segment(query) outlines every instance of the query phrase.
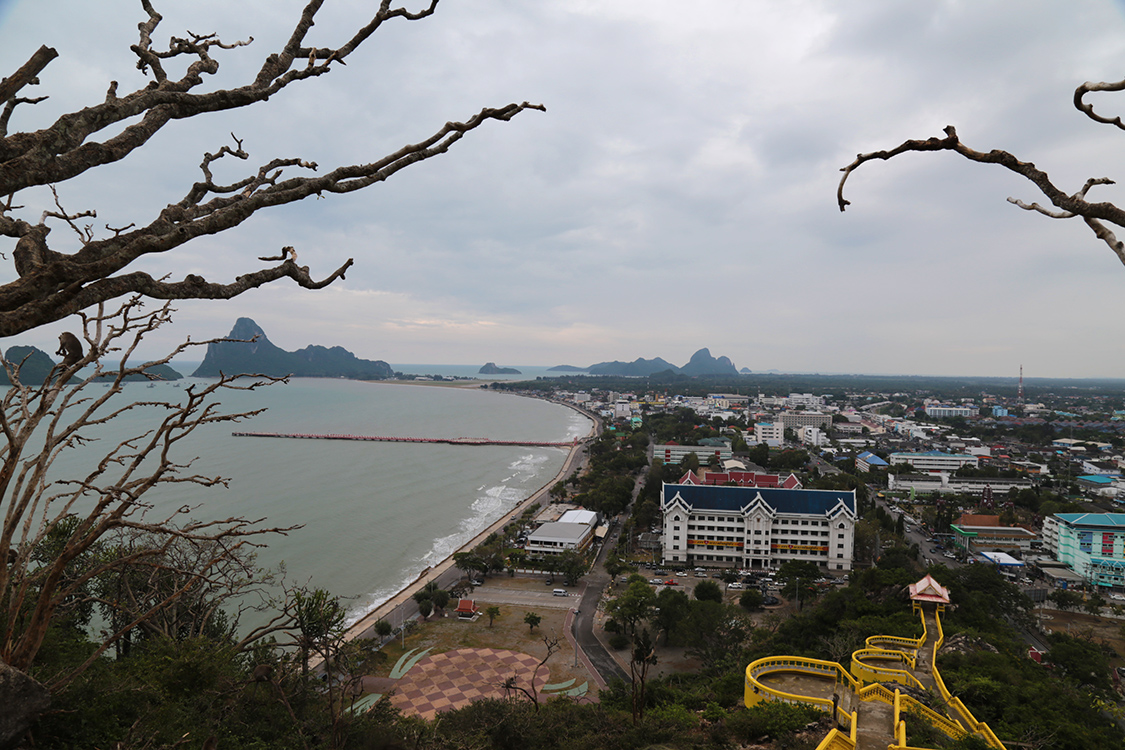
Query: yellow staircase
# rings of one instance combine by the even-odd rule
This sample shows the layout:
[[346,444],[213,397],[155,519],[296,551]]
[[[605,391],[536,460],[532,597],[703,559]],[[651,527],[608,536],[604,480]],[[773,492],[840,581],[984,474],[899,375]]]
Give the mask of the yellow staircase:
[[[914,608],[922,620],[923,634],[917,639],[883,635],[869,636],[863,649],[853,652],[849,670],[835,662],[791,656],[768,657],[754,661],[746,668],[744,703],[749,707],[765,700],[778,700],[815,706],[833,715],[839,727],[830,731],[819,745],[818,750],[925,750],[909,745],[905,713],[921,718],[952,739],[970,733],[980,736],[995,750],[1004,750],[1004,746],[989,727],[976,719],[965,705],[948,691],[937,669],[936,656],[944,640],[940,617],[945,605],[914,602]],[[941,696],[946,713],[938,712],[907,695],[887,687],[887,683],[909,685],[922,691],[935,689]]]

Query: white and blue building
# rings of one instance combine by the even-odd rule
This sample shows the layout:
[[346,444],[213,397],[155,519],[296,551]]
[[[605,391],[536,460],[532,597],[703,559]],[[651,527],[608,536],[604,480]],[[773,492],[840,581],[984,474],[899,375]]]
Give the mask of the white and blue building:
[[855,491],[789,489],[707,485],[663,484],[661,498],[663,523],[661,537],[662,560],[669,566],[735,567],[742,569],[773,569],[790,560],[813,562],[828,571],[849,571],[852,567],[857,510]]

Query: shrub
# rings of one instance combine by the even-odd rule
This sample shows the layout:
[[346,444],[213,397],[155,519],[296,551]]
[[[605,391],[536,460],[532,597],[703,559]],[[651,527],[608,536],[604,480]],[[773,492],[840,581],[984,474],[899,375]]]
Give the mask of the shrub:
[[619,632],[611,635],[609,642],[610,647],[616,650],[621,650],[629,646],[632,640],[625,634]]

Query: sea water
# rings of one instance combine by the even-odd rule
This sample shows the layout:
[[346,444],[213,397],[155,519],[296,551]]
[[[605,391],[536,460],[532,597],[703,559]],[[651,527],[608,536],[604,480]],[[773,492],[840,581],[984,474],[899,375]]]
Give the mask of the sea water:
[[[237,437],[232,432],[326,433],[435,438],[473,437],[532,442],[569,442],[590,432],[591,421],[569,408],[539,400],[472,387],[442,387],[326,379],[295,379],[255,391],[224,391],[218,399],[227,413],[267,409],[247,422],[202,426],[173,450],[172,460],[192,465],[181,473],[225,477],[228,486],[164,485],[148,494],[150,520],[187,505],[195,519],[262,518],[262,526],[302,528],[264,538],[268,546],[258,551],[258,564],[266,568],[284,564],[289,582],[323,588],[347,600],[351,621],[396,593],[424,569],[440,561],[555,477],[566,457],[567,448],[483,446]],[[131,409],[100,432],[100,441],[68,453],[56,468],[55,477],[86,470],[115,442],[149,428],[163,413],[157,406]],[[188,385],[209,383],[189,378],[178,383],[127,384],[120,401],[182,400]],[[94,385],[89,392],[96,397],[103,386]]]

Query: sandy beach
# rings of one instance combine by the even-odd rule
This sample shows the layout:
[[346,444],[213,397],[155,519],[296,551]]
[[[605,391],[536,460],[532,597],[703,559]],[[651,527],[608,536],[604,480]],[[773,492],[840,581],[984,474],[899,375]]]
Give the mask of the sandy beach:
[[[423,571],[419,576],[396,594],[361,617],[348,630],[345,640],[363,637],[374,637],[373,624],[382,619],[389,619],[394,610],[407,601],[429,581],[436,579],[453,569],[453,554],[472,550],[494,532],[500,531],[509,523],[512,516],[518,516],[527,508],[540,501],[555,483],[564,479],[581,463],[582,451],[586,442],[598,433],[598,421],[595,416],[575,405],[551,401],[574,410],[594,421],[591,432],[572,446],[559,472],[535,492],[440,562]],[[420,383],[409,381],[398,381],[401,385],[454,386],[459,384],[443,382],[424,381]],[[470,386],[461,383],[459,387],[479,387],[481,383],[477,382]]]

